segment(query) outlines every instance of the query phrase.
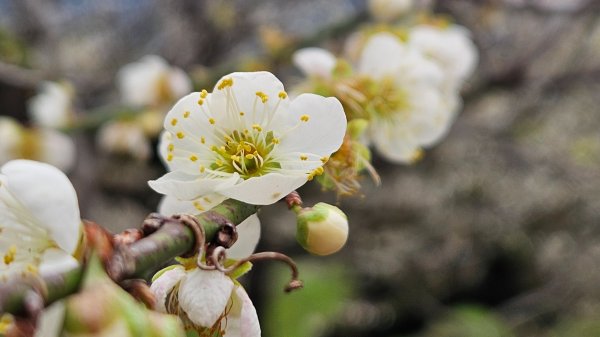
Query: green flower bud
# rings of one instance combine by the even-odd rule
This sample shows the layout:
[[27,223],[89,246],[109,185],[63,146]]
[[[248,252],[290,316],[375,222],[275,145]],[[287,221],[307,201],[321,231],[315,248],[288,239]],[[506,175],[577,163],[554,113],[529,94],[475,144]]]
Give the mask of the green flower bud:
[[346,215],[337,207],[324,203],[318,203],[312,207],[300,209],[297,213],[297,230],[296,237],[298,242],[310,253],[323,256],[332,254],[338,251],[343,247],[347,240],[348,234],[348,220]]

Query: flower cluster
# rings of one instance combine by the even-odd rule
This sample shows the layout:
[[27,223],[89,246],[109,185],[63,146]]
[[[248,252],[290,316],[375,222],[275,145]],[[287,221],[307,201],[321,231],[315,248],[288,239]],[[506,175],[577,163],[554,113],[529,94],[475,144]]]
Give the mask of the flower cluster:
[[[371,145],[385,158],[395,163],[413,163],[422,158],[425,149],[437,144],[448,132],[461,106],[460,89],[472,73],[477,61],[477,52],[467,30],[463,27],[432,17],[414,25],[380,25],[366,27],[349,38],[346,49],[347,56],[338,58],[326,50],[318,48],[307,48],[297,51],[293,58],[295,65],[308,77],[299,87],[304,91],[310,91],[339,98],[343,105],[349,121],[363,120],[367,125],[360,139],[364,144]],[[355,193],[358,175],[361,169],[355,161],[347,162],[346,155],[338,160],[332,161],[324,168],[334,173],[345,170],[351,173],[340,177],[327,173],[323,179],[325,188],[333,187],[342,195]],[[377,10],[381,7],[391,6],[405,15],[412,2],[400,1],[372,1],[372,8]],[[362,161],[371,157],[357,141],[352,149],[344,151],[361,155]],[[392,10],[387,10],[391,16],[383,21],[389,21],[397,17]]]

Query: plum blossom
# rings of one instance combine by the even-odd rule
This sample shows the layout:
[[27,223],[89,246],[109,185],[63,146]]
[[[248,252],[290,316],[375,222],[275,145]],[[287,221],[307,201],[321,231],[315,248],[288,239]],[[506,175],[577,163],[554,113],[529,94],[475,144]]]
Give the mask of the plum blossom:
[[58,168],[63,171],[69,171],[75,163],[75,145],[72,139],[65,134],[49,128],[40,128],[36,127],[26,128],[10,117],[0,117],[0,165],[14,159],[26,159],[37,160],[48,163]]
[[418,25],[411,28],[409,34],[408,44],[420,51],[439,65],[444,72],[447,84],[451,89],[459,90],[465,80],[474,72],[478,59],[478,52],[476,47],[470,37],[470,32],[464,27],[457,25],[440,26],[428,25]]
[[166,117],[164,126],[172,142],[162,146],[167,149],[164,159],[172,171],[157,180],[148,183],[157,192],[183,200],[194,200],[200,197],[214,194],[248,203],[261,205],[272,204],[305,183],[323,172],[323,165],[342,143],[346,127],[346,119],[341,103],[336,99],[310,94],[303,94],[291,100],[278,79],[269,72],[233,73],[222,78],[210,94],[205,90],[187,95],[174,105]]
[[227,275],[217,270],[204,270],[197,268],[187,270],[182,266],[177,265],[165,271],[152,282],[151,288],[157,299],[156,310],[177,315],[182,319],[187,330],[195,330],[202,336],[249,337],[259,337],[261,333],[258,317],[255,308],[243,287]]
[[24,272],[41,273],[66,271],[78,265],[74,255],[79,245],[82,232],[77,197],[73,188],[67,177],[58,169],[47,164],[26,160],[14,160],[0,167],[0,246],[0,253],[3,259],[0,264],[0,278],[4,280],[14,275],[19,275]]
[[117,85],[121,93],[122,100],[126,104],[134,106],[154,106],[162,104],[168,104],[187,93],[191,90],[191,81],[187,75],[181,69],[171,66],[161,57],[154,55],[147,55],[138,61],[124,66],[117,74]]
[[60,128],[68,126],[72,121],[74,117],[73,97],[74,91],[73,87],[68,82],[43,82],[37,95],[30,99],[28,103],[29,113],[32,120],[37,126],[52,128]]

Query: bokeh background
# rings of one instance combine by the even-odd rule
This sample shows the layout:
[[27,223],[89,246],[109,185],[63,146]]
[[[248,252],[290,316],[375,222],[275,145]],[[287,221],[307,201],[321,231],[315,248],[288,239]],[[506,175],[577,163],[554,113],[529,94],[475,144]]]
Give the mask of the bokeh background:
[[[464,107],[446,139],[426,154],[423,160],[412,166],[391,165],[375,155],[373,164],[383,178],[379,187],[364,179],[362,195],[341,200],[311,184],[300,191],[308,205],[320,201],[337,202],[350,218],[350,239],[344,250],[330,257],[310,256],[295,243],[295,219],[282,203],[262,209],[263,228],[259,250],[278,250],[298,259],[306,288],[288,296],[281,291],[289,272],[282,265],[258,263],[244,281],[258,310],[264,336],[419,336],[426,337],[549,336],[600,336],[600,39],[600,3],[596,0],[484,0],[480,1],[444,0],[433,4],[436,13],[448,14],[470,30],[481,55],[477,70],[463,90]],[[154,1],[0,0],[0,115],[10,115],[28,124],[27,103],[43,80],[69,79],[76,89],[81,114],[116,100],[115,75],[119,68],[148,54],[159,55],[190,73],[197,87],[211,87],[218,77],[235,70],[271,69],[289,86],[301,79],[299,72],[290,65],[289,57],[294,47],[318,45],[340,52],[344,37],[370,19],[363,0],[291,0],[229,1],[191,0]],[[77,145],[77,164],[69,174],[77,190],[83,215],[115,231],[136,226],[155,208],[160,198],[145,183],[165,172],[155,155],[148,163],[105,155],[96,150],[94,125],[69,131]]]

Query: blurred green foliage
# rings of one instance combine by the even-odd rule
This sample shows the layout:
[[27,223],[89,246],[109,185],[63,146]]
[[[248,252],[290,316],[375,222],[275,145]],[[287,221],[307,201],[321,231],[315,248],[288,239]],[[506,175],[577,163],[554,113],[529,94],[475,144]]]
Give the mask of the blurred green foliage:
[[502,320],[487,309],[475,306],[460,306],[451,310],[446,317],[434,323],[420,336],[425,337],[508,337],[513,336],[508,327]]
[[354,292],[354,287],[346,265],[339,263],[313,259],[309,260],[298,261],[300,276],[304,283],[304,288],[288,294],[284,293],[279,285],[284,285],[289,279],[289,271],[281,266],[271,267],[268,271],[269,278],[273,285],[268,288],[266,311],[260,318],[264,336],[276,336],[297,337],[318,336],[324,334],[328,325],[335,321],[335,316],[339,314]]
[[27,65],[27,60],[28,56],[25,44],[20,41],[6,31],[0,28],[0,61],[18,65]]

